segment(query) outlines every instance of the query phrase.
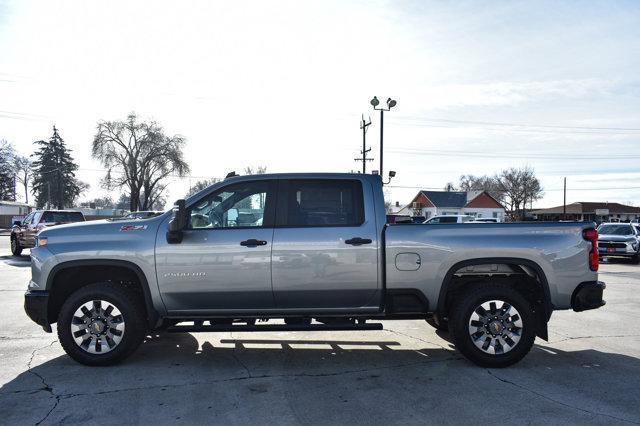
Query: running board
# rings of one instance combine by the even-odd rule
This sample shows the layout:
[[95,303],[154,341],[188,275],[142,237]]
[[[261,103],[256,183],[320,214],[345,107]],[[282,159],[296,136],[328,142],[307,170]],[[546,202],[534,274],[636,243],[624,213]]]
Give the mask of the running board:
[[290,324],[246,325],[178,325],[167,328],[167,332],[243,332],[265,332],[288,331],[339,331],[362,330],[383,330],[382,322],[365,324],[318,324],[298,325]]

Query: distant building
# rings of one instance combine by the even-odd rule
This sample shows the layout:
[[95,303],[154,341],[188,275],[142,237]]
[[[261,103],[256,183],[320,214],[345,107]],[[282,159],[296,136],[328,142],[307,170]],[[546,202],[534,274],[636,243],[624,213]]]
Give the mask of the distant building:
[[401,209],[396,214],[414,216],[422,216],[428,219],[436,215],[468,215],[480,218],[495,218],[499,221],[504,221],[506,212],[504,207],[498,201],[485,191],[470,191],[466,192],[450,191],[427,191],[423,190],[416,195],[410,204]]
[[542,221],[574,220],[581,221],[609,222],[627,222],[640,220],[640,207],[629,206],[618,203],[600,202],[577,202],[566,205],[566,216],[563,212],[563,206],[559,206],[545,209],[533,210],[532,213],[535,219]]
[[10,228],[15,220],[21,220],[31,211],[33,207],[27,204],[21,202],[7,201],[0,201],[0,228]]

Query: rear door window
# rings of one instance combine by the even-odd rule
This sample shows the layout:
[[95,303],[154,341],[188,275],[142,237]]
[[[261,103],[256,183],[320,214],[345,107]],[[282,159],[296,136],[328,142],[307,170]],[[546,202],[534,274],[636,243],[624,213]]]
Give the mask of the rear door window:
[[360,180],[334,179],[304,179],[302,180],[290,180],[281,182],[286,197],[284,201],[279,201],[280,206],[286,211],[286,217],[277,219],[280,225],[291,227],[323,227],[360,226],[364,221],[363,192]]
[[457,217],[453,216],[449,217],[441,217],[440,219],[440,223],[457,223]]

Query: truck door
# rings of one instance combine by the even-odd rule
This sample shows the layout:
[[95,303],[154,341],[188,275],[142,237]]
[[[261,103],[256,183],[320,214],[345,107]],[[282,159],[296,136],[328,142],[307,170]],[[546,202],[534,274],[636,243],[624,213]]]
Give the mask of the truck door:
[[180,244],[168,244],[163,231],[158,234],[156,248],[157,277],[162,298],[169,311],[218,311],[257,310],[273,308],[274,304],[271,281],[271,255],[274,215],[275,180],[254,180],[229,184],[209,194],[187,207],[187,224]]
[[24,247],[35,247],[35,237],[37,233],[37,224],[39,219],[41,215],[41,212],[36,211],[27,216],[24,221],[21,227],[20,243]]
[[332,309],[343,309],[356,310],[380,305],[380,293],[378,283],[377,253],[379,245],[373,203],[373,192],[369,183],[358,179],[285,179],[279,181],[276,226],[274,233],[272,259],[272,281],[277,308],[305,310]]

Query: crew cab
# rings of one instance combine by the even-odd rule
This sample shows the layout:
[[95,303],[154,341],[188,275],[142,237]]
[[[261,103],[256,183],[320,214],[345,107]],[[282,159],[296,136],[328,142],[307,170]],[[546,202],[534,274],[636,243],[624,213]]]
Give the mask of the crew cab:
[[23,221],[14,223],[11,230],[10,241],[10,245],[12,254],[19,257],[24,249],[34,247],[36,243],[36,237],[37,233],[46,227],[69,223],[80,222],[85,221],[83,213],[79,211],[59,210],[35,210],[25,217]]
[[150,330],[164,329],[175,332],[222,331],[381,330],[385,319],[426,320],[430,325],[449,332],[459,352],[480,366],[503,367],[517,362],[529,352],[536,336],[547,339],[547,324],[554,309],[586,310],[601,307],[604,284],[598,280],[597,232],[593,223],[433,224],[386,224],[381,176],[360,174],[267,174],[230,177],[184,200],[178,200],[172,210],[157,217],[142,220],[89,222],[46,228],[39,234],[38,246],[31,251],[32,275],[25,298],[25,311],[49,333],[56,322],[60,344],[72,358],[87,365],[107,365],[123,360],[136,349]]

